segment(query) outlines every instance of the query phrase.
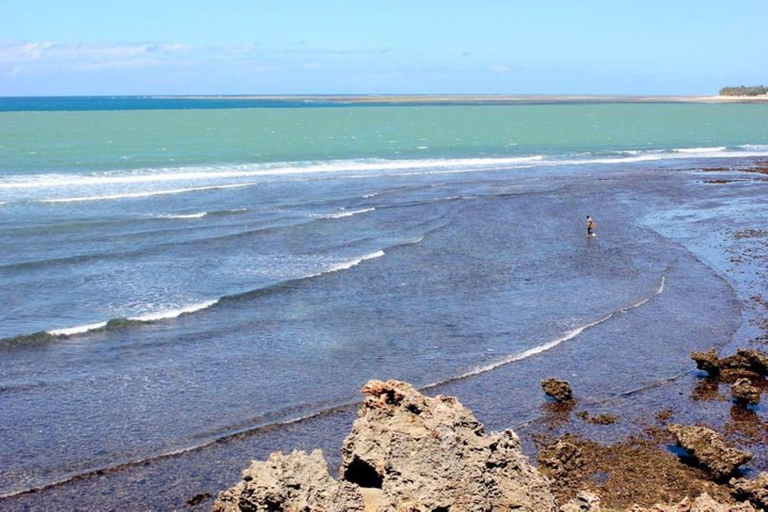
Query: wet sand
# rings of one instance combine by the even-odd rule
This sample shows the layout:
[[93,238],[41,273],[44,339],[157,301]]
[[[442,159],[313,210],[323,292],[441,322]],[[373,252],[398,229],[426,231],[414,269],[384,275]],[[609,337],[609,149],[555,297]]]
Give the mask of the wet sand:
[[[734,406],[728,398],[728,384],[708,381],[688,356],[691,351],[717,347],[721,354],[730,354],[740,347],[765,348],[768,311],[764,297],[768,273],[768,236],[761,216],[745,216],[742,208],[715,210],[715,214],[732,210],[732,218],[700,217],[710,203],[738,205],[741,194],[757,192],[759,174],[725,169],[673,171],[666,186],[661,176],[653,193],[662,195],[673,180],[678,190],[700,191],[700,197],[688,196],[677,215],[661,219],[646,228],[674,253],[664,274],[664,291],[640,307],[618,312],[613,321],[600,324],[542,354],[473,376],[424,390],[428,394],[456,395],[491,431],[512,427],[521,437],[527,454],[534,460],[540,447],[563,435],[578,436],[588,459],[587,472],[572,478],[581,486],[597,488],[608,506],[624,506],[631,502],[648,505],[658,501],[678,501],[686,494],[703,488],[719,496],[721,490],[672,455],[663,428],[666,423],[706,424],[724,434],[730,441],[753,452],[754,458],[745,468],[747,476],[768,469],[767,424],[763,406],[746,409]],[[74,509],[159,510],[210,507],[215,494],[237,481],[250,459],[264,459],[271,451],[322,448],[332,469],[339,466],[339,449],[356,415],[356,403],[300,421],[253,430],[194,450],[82,476],[61,484],[0,500],[2,510]],[[549,375],[568,379],[574,387],[574,403],[563,406],[546,401],[538,382]],[[627,481],[627,464],[640,452],[650,462],[646,469],[660,474],[659,478]],[[648,339],[659,323],[669,326],[666,338]],[[647,372],[650,360],[669,358],[662,370]],[[612,194],[630,193],[633,185],[617,181]],[[710,313],[729,320],[713,328],[705,319]],[[583,358],[585,346],[591,354],[605,354],[600,358]],[[685,331],[676,336],[675,323],[685,323]],[[601,415],[611,416],[614,422],[594,420]],[[576,488],[563,485],[563,496]],[[759,201],[749,205],[759,210]]]

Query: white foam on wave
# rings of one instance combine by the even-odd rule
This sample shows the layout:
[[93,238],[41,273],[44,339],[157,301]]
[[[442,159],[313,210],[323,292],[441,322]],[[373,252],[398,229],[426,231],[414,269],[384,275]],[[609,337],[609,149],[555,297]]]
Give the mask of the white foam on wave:
[[[176,318],[182,315],[197,312],[211,307],[218,303],[220,299],[215,299],[189,305],[175,309],[156,312],[134,317],[127,317],[127,320],[139,322],[153,322],[163,320]],[[55,329],[47,331],[48,334],[55,336],[70,336],[87,333],[87,332],[102,329],[108,325],[108,321],[103,321],[95,323],[86,324],[69,328]]]
[[723,152],[727,149],[724,145],[719,147],[710,147],[688,148],[677,148],[672,151],[680,153],[714,153]]
[[333,219],[343,218],[353,216],[359,214],[375,211],[375,208],[371,208],[361,209],[359,210],[341,211],[326,215],[321,216],[324,218]]
[[526,164],[542,160],[542,155],[519,157],[438,159],[397,160],[375,159],[266,163],[223,166],[207,166],[142,169],[110,172],[102,174],[82,175],[54,174],[15,176],[0,182],[0,189],[32,189],[76,186],[134,184],[181,181],[227,179],[282,175],[328,173],[341,172],[384,171],[402,169],[468,167]]
[[202,218],[208,215],[208,212],[199,212],[201,213],[185,214],[172,214],[158,215],[157,218],[170,219],[195,219]]
[[91,196],[74,197],[64,198],[42,199],[39,202],[46,203],[66,203],[123,199],[140,198],[164,195],[170,195],[212,190],[239,188],[250,186],[253,184],[231,184],[229,185],[219,185],[166,190],[157,190],[137,192],[110,194]]
[[145,322],[151,322],[161,320],[177,318],[182,315],[197,312],[211,307],[217,304],[220,299],[215,299],[185,306],[181,308],[151,313],[135,317],[130,317],[129,320]]
[[385,255],[384,250],[380,250],[366,255],[346,262],[339,263],[334,265],[322,272],[313,276],[321,275],[327,273],[335,272],[348,269],[354,267],[358,265],[364,261],[381,257]]
[[83,325],[69,328],[57,329],[47,331],[49,335],[58,336],[68,336],[85,333],[91,331],[103,328],[107,325],[107,321],[101,322]]

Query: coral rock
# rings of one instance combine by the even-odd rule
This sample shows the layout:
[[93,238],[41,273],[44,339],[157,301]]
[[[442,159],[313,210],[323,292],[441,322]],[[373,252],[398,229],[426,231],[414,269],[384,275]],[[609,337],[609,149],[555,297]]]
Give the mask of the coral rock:
[[555,378],[549,378],[541,381],[541,385],[545,393],[559,402],[570,400],[572,397],[572,390],[571,386],[567,381]]
[[433,398],[423,396],[408,384],[396,381],[372,381],[363,388],[365,398],[358,418],[342,449],[342,478],[363,488],[381,488],[379,510],[433,511],[438,510],[513,510],[543,512],[557,509],[547,480],[534,469],[522,453],[518,437],[510,430],[485,435],[484,428],[465,407],[453,398],[440,396]]
[[751,384],[750,380],[746,378],[741,378],[736,381],[732,387],[731,390],[732,395],[736,402],[743,405],[754,405],[759,403],[760,399],[760,390]]
[[345,511],[407,511],[411,512],[515,510],[521,512],[554,512],[557,508],[548,480],[534,469],[523,454],[518,437],[511,431],[487,434],[471,412],[452,397],[425,397],[407,383],[395,381],[371,381],[363,389],[364,401],[352,431],[344,442],[339,483],[330,477],[320,450],[308,455],[297,451],[287,457],[275,452],[266,462],[253,462],[240,483],[219,495],[213,511],[228,512],[236,510],[263,511],[273,510],[338,512]]
[[732,488],[732,492],[739,500],[748,500],[757,507],[763,510],[768,510],[768,473],[762,472],[753,481],[745,478],[733,479],[728,483]]
[[302,451],[295,451],[286,457],[280,452],[272,453],[266,462],[255,461],[243,472],[243,480],[235,486],[221,493],[213,506],[213,512],[232,512],[244,510],[256,512],[267,512],[277,510],[321,510],[329,512],[364,511],[364,505],[362,497],[353,486],[337,483],[329,474],[321,450],[315,450],[309,455]]
[[682,426],[673,424],[667,428],[676,438],[679,445],[687,451],[702,466],[709,470],[714,478],[719,479],[729,476],[735,472],[738,467],[753,458],[751,453],[740,451],[727,445],[721,436],[709,428],[698,426]]

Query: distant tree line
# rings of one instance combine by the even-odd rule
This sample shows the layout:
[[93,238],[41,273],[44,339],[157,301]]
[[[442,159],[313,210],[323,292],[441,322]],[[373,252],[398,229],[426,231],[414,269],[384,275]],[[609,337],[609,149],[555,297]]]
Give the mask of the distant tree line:
[[719,95],[724,96],[755,96],[768,94],[768,87],[764,86],[738,86],[736,87],[725,87],[719,90]]

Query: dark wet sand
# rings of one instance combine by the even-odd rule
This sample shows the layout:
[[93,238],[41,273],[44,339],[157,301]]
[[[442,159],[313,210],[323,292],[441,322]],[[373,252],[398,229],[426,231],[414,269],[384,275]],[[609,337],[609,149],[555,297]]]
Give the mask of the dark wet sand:
[[[688,357],[689,352],[716,346],[726,355],[743,346],[765,348],[768,309],[759,291],[765,289],[768,258],[768,233],[761,230],[760,218],[722,230],[731,237],[717,251],[730,266],[719,274],[680,245],[665,274],[666,290],[643,307],[632,309],[544,353],[488,372],[426,390],[427,394],[456,395],[491,431],[512,427],[521,437],[527,454],[535,461],[538,445],[566,434],[580,436],[591,449],[591,472],[587,480],[613,499],[604,505],[621,505],[630,501],[648,505],[660,498],[677,502],[688,491],[710,487],[695,471],[687,471],[676,458],[666,458],[653,468],[681,471],[691,478],[670,489],[668,480],[660,479],[655,492],[647,492],[652,483],[644,479],[621,495],[611,485],[610,472],[622,467],[618,460],[639,453],[661,459],[668,454],[661,429],[666,422],[706,424],[725,434],[730,441],[753,452],[755,458],[744,468],[749,476],[768,469],[767,424],[762,405],[746,411],[731,404],[727,385],[708,382]],[[236,482],[251,459],[265,459],[271,451],[322,448],[332,469],[338,467],[340,445],[357,413],[355,404],[295,423],[251,431],[195,450],[79,477],[63,484],[0,500],[2,510],[161,510],[210,507],[215,494]],[[574,387],[575,401],[569,406],[558,406],[545,401],[538,382],[549,375],[568,379]],[[731,183],[703,183],[701,178],[691,178],[691,186],[709,187],[707,195],[732,194]],[[724,310],[716,313],[726,319],[729,308],[737,310],[733,320],[714,327],[704,321],[714,304]],[[666,356],[672,359],[659,374],[644,373],[649,361]],[[647,338],[660,322],[669,325],[668,341]],[[714,179],[740,179],[749,174],[720,170]],[[675,337],[675,322],[683,317],[686,322],[685,337]],[[613,415],[616,422],[605,424],[589,420],[601,414]],[[737,317],[740,306],[751,329],[739,329]],[[584,347],[605,357],[587,360],[581,357]],[[702,292],[720,298],[718,302],[696,299]],[[603,447],[620,442],[611,452]],[[701,282],[709,283],[705,292],[701,290]],[[674,351],[664,343],[675,341]]]

